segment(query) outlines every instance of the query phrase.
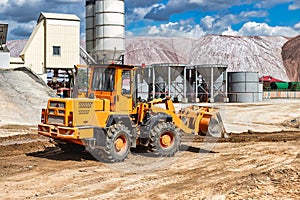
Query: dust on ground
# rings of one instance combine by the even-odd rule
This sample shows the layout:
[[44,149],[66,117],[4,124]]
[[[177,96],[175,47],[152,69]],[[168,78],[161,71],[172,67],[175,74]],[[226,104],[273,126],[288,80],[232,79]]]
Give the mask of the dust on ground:
[[228,138],[218,139],[208,138],[200,136],[194,137],[190,135],[184,136],[180,151],[172,158],[154,158],[133,149],[128,159],[123,163],[108,164],[99,162],[87,152],[79,153],[62,152],[52,140],[36,134],[35,130],[31,130],[26,134],[0,138],[0,154],[1,158],[0,165],[1,169],[0,178],[1,199],[127,199],[251,199],[300,199],[299,185],[300,181],[300,132],[289,132],[261,133],[249,132],[241,134],[229,134]]

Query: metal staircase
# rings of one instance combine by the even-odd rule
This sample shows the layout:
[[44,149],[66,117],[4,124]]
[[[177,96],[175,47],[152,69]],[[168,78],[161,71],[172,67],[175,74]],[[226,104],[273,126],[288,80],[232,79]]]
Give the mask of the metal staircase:
[[84,60],[87,65],[93,65],[98,63],[87,53],[85,49],[80,46],[79,49],[80,49],[80,53],[79,53],[81,58]]

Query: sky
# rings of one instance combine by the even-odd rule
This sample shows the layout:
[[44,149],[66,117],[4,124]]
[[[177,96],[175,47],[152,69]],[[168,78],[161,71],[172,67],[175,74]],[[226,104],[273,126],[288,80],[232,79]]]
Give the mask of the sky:
[[[300,0],[125,0],[125,13],[126,37],[137,36],[184,37],[198,38],[210,34],[226,35],[245,36],[281,36],[292,37],[300,35]],[[85,0],[0,0],[0,23],[4,23],[9,24],[8,40],[23,39],[28,39],[36,24],[39,16],[41,12],[49,12],[75,14],[81,19],[81,38],[85,39]]]

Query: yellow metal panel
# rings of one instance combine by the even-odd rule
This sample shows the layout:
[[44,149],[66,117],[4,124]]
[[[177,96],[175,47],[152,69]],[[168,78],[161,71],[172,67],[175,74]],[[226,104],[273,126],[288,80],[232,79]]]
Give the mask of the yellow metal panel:
[[95,100],[89,99],[74,99],[74,110],[73,108],[74,124],[75,126],[86,125],[90,125],[94,124],[95,118],[94,113],[94,106]]
[[173,123],[174,121],[175,126],[179,128],[186,133],[191,133],[195,130],[193,130],[186,126],[178,116],[179,115],[175,114],[173,111],[162,109],[164,108],[154,107],[152,108],[153,112],[156,112],[165,113],[169,115],[173,118]]
[[54,109],[50,107],[50,102],[64,102],[65,104],[65,108],[54,108],[59,110],[63,109],[65,111],[66,117],[67,118],[70,114],[70,112],[73,112],[74,121],[73,122],[74,126],[98,126],[105,127],[108,116],[110,112],[110,107],[109,100],[93,99],[87,99],[55,98],[51,98],[48,102],[48,107],[49,111]]
[[103,111],[105,107],[104,108],[105,101],[101,99],[102,100],[97,99],[96,101],[95,99],[94,110],[99,111]]
[[110,111],[110,101],[106,99],[103,99],[104,103],[104,106],[103,111]]
[[96,112],[96,115],[97,123],[93,124],[96,126],[102,127],[106,127],[106,123],[109,115],[111,113],[109,112]]
[[92,138],[93,136],[93,129],[81,129],[78,131],[79,139],[89,138]]
[[109,100],[93,99],[73,99],[73,103],[74,107],[73,109],[74,123],[75,126],[96,126],[105,127],[108,116],[110,112],[109,109],[110,109]]

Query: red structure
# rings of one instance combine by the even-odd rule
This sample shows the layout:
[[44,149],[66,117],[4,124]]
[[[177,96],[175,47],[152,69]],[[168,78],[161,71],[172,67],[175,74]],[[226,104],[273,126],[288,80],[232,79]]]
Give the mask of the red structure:
[[263,77],[259,78],[259,82],[263,82],[263,89],[266,90],[270,90],[271,88],[271,83],[276,82],[284,82],[284,81],[277,79],[271,76],[261,76]]
[[262,82],[284,82],[284,81],[274,78],[271,76],[261,76],[263,77],[259,78],[259,81]]

